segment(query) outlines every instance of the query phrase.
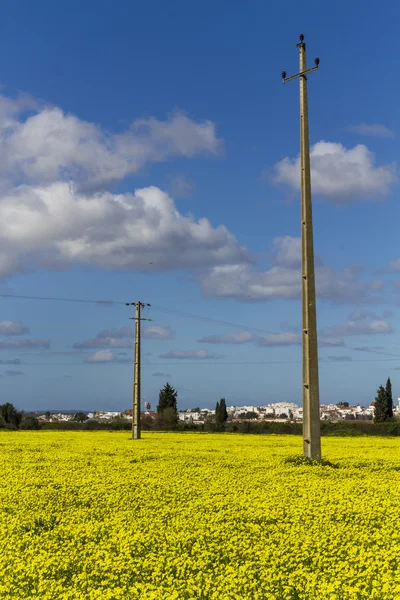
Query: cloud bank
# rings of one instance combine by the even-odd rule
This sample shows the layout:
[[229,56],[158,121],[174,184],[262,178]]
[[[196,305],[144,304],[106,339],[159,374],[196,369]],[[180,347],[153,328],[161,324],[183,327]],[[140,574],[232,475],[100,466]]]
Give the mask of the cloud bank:
[[[204,292],[208,296],[224,298],[232,298],[248,301],[261,301],[277,299],[297,299],[301,297],[301,275],[300,271],[301,257],[301,242],[299,237],[284,236],[275,238],[272,244],[273,255],[271,259],[272,265],[268,270],[259,270],[248,264],[236,264],[216,266],[202,273],[198,278]],[[359,266],[349,267],[340,271],[325,264],[317,255],[315,261],[316,290],[318,298],[340,303],[359,303],[379,301],[383,298],[379,295],[385,285],[382,279],[362,279],[362,270]]]

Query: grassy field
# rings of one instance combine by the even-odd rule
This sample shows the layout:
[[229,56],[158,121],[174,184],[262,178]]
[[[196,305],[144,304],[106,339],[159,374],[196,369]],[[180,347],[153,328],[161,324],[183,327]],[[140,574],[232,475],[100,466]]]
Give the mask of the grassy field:
[[127,432],[0,432],[2,483],[0,494],[0,599],[81,600],[180,599],[335,600],[359,599],[382,600],[400,598],[400,438],[323,438],[323,455],[333,465],[311,466],[285,460],[301,453],[301,438],[294,436],[269,436],[145,433],[140,441],[133,442]]

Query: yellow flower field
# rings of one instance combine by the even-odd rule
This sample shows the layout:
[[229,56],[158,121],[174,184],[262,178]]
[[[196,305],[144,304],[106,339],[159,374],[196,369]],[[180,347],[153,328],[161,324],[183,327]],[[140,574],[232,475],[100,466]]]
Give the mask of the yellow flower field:
[[285,462],[286,458],[301,454],[301,438],[292,436],[265,436],[183,433],[145,433],[140,441],[131,441],[128,432],[0,432],[2,483],[0,494],[0,599],[83,600],[175,599],[334,600],[360,599],[379,600],[400,599],[400,438],[323,438],[323,455],[333,466],[313,466]]

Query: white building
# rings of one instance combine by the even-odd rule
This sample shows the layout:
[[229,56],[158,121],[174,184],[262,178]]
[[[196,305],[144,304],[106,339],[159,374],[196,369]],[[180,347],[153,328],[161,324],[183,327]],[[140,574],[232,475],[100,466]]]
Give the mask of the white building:
[[123,417],[127,416],[118,411],[101,411],[99,412],[95,412],[94,414],[94,418],[101,420],[110,420],[116,417],[125,416]]
[[400,397],[397,398],[398,405],[394,407],[394,409],[393,411],[395,415],[400,417]]
[[186,422],[191,422],[200,420],[201,417],[200,412],[198,412],[178,411],[178,416],[179,420]]

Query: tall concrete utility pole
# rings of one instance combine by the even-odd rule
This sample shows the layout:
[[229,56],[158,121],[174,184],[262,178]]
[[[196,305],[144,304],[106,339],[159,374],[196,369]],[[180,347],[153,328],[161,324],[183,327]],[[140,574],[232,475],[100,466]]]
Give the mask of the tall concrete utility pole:
[[141,370],[140,372],[141,352],[140,344],[141,340],[141,321],[151,321],[151,319],[143,318],[141,316],[141,308],[151,305],[140,302],[135,302],[133,303],[126,303],[126,306],[135,306],[136,308],[135,317],[131,317],[130,319],[135,321],[134,355],[134,367],[133,390],[132,422],[132,439],[136,440],[141,438],[141,426],[140,411],[141,405],[140,398]]
[[300,41],[297,45],[300,52],[300,70],[298,74],[286,78],[286,72],[282,72],[283,83],[296,78],[300,79],[300,155],[301,159],[300,170],[301,194],[302,289],[302,388],[303,410],[303,456],[316,460],[321,460],[319,384],[317,329],[313,237],[310,161],[307,92],[307,74],[318,69],[320,60],[315,58],[315,67],[307,70],[306,61],[306,47],[303,34],[300,34]]

